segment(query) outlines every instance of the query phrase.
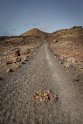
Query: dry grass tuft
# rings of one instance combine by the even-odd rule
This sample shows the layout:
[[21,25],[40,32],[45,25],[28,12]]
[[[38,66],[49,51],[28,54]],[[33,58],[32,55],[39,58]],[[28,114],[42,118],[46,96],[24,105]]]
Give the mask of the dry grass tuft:
[[54,94],[51,90],[40,90],[36,92],[33,96],[33,100],[36,101],[42,102],[47,101],[55,101],[55,103],[58,99],[58,96]]

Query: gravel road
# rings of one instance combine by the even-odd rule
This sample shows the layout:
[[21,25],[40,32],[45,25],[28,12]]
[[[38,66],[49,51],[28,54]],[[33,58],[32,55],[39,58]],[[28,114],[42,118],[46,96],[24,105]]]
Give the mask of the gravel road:
[[[83,103],[82,90],[82,86],[78,87],[75,84],[72,80],[72,77],[70,73],[65,71],[63,67],[59,64],[58,60],[54,57],[50,51],[46,42],[44,42],[35,55],[29,61],[24,64],[20,68],[13,72],[5,75],[0,81],[0,124],[83,124]],[[44,89],[50,90],[54,93],[58,95],[58,100],[55,102],[47,101],[49,102],[37,102],[33,101],[32,97],[36,91],[41,89],[46,90]]]

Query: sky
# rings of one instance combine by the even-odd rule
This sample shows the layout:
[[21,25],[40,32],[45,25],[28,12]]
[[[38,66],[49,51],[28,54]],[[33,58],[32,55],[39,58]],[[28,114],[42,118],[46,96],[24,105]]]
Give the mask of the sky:
[[0,36],[5,35],[19,35],[33,28],[38,28],[41,30],[48,32],[53,32],[57,30],[68,28],[70,28],[74,26],[83,26],[83,0],[0,0]]

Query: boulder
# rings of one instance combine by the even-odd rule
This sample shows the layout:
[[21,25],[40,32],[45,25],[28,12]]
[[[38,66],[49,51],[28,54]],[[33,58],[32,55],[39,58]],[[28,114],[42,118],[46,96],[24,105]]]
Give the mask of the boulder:
[[15,55],[16,57],[20,56],[20,50],[18,50],[20,49],[16,50]]

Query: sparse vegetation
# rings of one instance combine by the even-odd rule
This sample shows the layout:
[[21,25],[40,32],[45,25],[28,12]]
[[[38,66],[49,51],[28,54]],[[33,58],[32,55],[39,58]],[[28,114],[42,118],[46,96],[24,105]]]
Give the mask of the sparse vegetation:
[[44,102],[47,101],[52,101],[53,102],[58,100],[58,96],[54,94],[51,90],[40,90],[36,92],[33,96],[33,100],[36,101]]

